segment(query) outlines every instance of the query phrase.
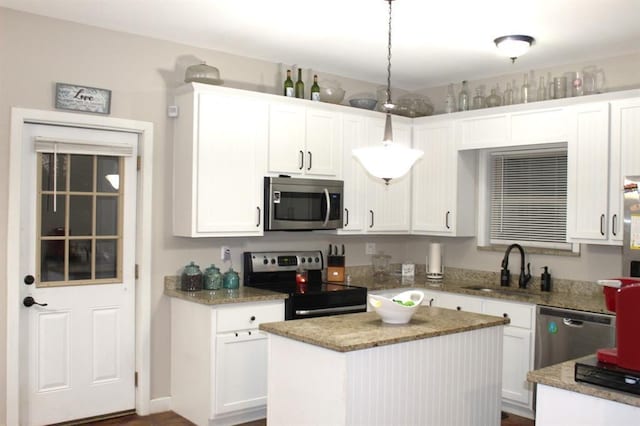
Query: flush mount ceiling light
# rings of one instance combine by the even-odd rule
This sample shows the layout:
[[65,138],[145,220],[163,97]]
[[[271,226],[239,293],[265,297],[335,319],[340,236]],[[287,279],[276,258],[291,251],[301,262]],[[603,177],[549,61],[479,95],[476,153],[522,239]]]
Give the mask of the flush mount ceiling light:
[[494,42],[499,51],[505,56],[509,57],[514,62],[520,56],[526,53],[536,40],[532,37],[527,35],[507,35],[496,38]]
[[391,110],[395,107],[391,99],[391,36],[392,2],[396,0],[385,0],[389,5],[388,44],[387,67],[387,97],[384,107],[386,111],[386,117],[384,133],[382,144],[374,147],[370,147],[355,149],[351,152],[369,173],[375,177],[383,179],[388,186],[390,180],[404,176],[411,168],[415,162],[423,155],[423,151],[412,149],[407,147],[393,142],[392,127]]

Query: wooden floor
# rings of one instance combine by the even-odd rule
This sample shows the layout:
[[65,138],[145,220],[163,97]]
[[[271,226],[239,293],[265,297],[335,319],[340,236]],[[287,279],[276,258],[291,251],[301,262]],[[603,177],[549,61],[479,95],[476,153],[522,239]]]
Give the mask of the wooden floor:
[[[164,425],[179,426],[194,425],[191,422],[172,412],[166,412],[145,416],[130,415],[122,417],[95,422],[87,423],[84,424],[99,425],[119,425],[142,426],[159,426]],[[501,421],[501,426],[534,426],[535,422],[532,420],[517,416],[509,413],[506,418]],[[266,426],[266,419],[256,421],[242,424],[241,426]]]

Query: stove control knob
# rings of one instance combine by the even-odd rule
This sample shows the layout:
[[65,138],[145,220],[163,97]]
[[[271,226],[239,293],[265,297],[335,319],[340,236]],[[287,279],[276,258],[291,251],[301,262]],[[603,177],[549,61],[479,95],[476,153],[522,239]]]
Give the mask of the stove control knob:
[[266,265],[269,263],[268,259],[265,258],[263,261],[263,264]]
[[320,263],[318,262],[320,261],[318,257],[316,257],[315,260],[316,263]]
[[306,260],[303,256],[301,259],[301,263],[305,263]]
[[309,263],[313,263],[311,262],[313,261],[311,257],[309,257],[308,260]]
[[275,264],[276,262],[276,261],[273,257],[271,260],[271,264]]

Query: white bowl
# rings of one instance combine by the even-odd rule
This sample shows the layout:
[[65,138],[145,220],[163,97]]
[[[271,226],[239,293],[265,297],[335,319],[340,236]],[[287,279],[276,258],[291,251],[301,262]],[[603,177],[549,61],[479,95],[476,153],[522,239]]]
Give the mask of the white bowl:
[[409,322],[411,318],[419,308],[424,297],[424,292],[417,290],[409,290],[396,295],[389,299],[385,297],[377,295],[369,294],[369,302],[375,311],[381,318],[384,323],[395,324],[405,324]]
[[345,94],[344,89],[337,87],[324,86],[320,85],[320,100],[323,102],[339,104],[343,101]]

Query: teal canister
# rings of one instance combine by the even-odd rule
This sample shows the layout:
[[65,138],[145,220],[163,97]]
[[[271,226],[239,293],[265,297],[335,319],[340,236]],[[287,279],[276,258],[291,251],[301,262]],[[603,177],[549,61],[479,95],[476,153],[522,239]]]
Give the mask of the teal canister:
[[197,265],[192,260],[189,265],[185,266],[183,272],[181,276],[181,290],[186,291],[197,291],[202,290],[203,286],[203,275],[198,265]]
[[232,269],[234,268],[230,268],[224,275],[223,280],[223,287],[227,289],[238,289],[239,287],[239,275]]
[[212,265],[204,270],[204,290],[219,290],[222,286],[222,275],[219,269],[214,264],[210,264]]

